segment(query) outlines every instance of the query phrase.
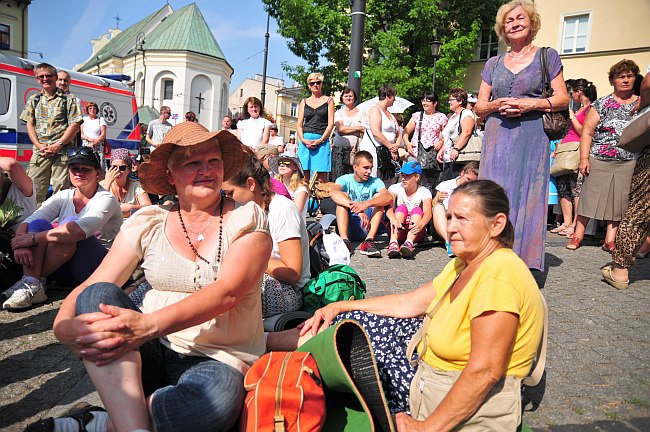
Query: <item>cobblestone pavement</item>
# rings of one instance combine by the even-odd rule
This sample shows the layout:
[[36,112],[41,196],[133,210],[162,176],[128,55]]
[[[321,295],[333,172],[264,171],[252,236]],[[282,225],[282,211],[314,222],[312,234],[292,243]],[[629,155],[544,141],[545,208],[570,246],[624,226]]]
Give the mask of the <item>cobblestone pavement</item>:
[[[525,422],[538,431],[650,431],[650,382],[649,353],[650,259],[640,260],[631,273],[631,285],[628,290],[618,291],[601,281],[599,267],[607,263],[610,257],[593,242],[573,253],[564,249],[565,240],[550,234],[546,258],[547,271],[535,275],[548,302],[550,313],[549,349],[544,398],[538,410],[524,413]],[[101,404],[79,361],[56,342],[50,330],[57,310],[66,294],[62,291],[50,291],[47,303],[21,313],[0,312],[0,430],[19,431],[36,419],[59,414],[78,399]],[[443,249],[436,247],[418,249],[414,260],[371,259],[356,253],[353,257],[353,264],[367,283],[369,296],[409,290],[431,280],[448,261]],[[379,241],[385,253],[386,242]]]

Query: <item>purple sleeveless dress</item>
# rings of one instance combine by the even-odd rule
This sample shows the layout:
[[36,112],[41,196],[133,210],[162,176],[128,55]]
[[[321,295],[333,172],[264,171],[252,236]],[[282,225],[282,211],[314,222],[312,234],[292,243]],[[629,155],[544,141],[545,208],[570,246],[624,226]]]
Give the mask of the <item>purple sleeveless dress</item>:
[[[515,229],[515,237],[513,249],[531,269],[544,270],[544,265],[549,175],[549,141],[543,129],[542,118],[543,112],[533,111],[516,118],[505,118],[497,112],[487,116],[481,157],[479,178],[492,180],[504,187],[510,202],[510,219]],[[540,55],[542,49],[537,49],[533,62],[515,75],[504,66],[504,54],[489,59],[481,75],[483,80],[492,87],[492,98],[510,97],[521,98],[540,98],[542,91],[542,81]],[[549,47],[547,51],[547,62],[550,80],[554,79],[563,68],[557,51]]]

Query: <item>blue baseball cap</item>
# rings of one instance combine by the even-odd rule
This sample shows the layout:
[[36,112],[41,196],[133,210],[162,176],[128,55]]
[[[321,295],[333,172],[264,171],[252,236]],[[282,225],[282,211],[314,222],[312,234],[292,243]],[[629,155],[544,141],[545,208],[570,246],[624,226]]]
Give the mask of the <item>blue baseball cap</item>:
[[422,175],[422,169],[420,164],[414,161],[410,161],[403,164],[401,168],[401,173],[403,174],[407,174],[407,175],[416,173]]

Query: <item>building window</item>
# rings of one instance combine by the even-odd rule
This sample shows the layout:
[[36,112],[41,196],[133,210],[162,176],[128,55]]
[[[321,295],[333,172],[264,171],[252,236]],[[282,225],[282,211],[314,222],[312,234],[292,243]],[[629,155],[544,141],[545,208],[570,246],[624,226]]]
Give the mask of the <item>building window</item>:
[[10,103],[11,87],[11,81],[6,78],[0,78],[0,90],[2,90],[1,94],[4,96],[0,98],[0,115],[4,115],[8,113]]
[[244,90],[242,89],[244,88],[240,89],[240,96],[238,97],[242,98],[243,96]]
[[163,99],[165,100],[169,100],[173,99],[173,80],[164,80],[163,83]]
[[483,29],[480,34],[476,60],[486,60],[498,54],[499,47],[499,43],[498,38],[495,32],[491,29]]
[[585,14],[581,15],[564,17],[563,30],[562,54],[586,52],[587,48],[587,43],[589,28],[590,14]]
[[5,50],[9,50],[10,48],[10,28],[8,25],[0,24],[0,49]]
[[292,103],[291,106],[291,116],[294,117],[298,117],[298,104],[296,103]]

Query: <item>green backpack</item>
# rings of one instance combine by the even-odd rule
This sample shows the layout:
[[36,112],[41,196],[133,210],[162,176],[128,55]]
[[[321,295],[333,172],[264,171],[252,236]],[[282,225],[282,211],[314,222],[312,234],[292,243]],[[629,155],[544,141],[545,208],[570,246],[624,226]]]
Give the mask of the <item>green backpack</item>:
[[303,287],[303,306],[302,310],[313,313],[318,309],[330,303],[343,300],[365,299],[366,285],[355,270],[349,266],[341,264],[336,264],[325,269],[314,278],[310,279],[307,284]]

